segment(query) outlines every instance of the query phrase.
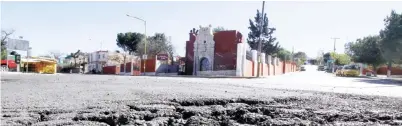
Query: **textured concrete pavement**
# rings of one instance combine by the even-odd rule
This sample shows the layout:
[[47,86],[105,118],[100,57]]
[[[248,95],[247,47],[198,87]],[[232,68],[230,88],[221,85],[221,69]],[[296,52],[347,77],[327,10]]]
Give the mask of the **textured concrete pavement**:
[[165,79],[174,80],[178,80],[192,82],[209,83],[224,84],[228,84],[253,87],[264,88],[287,89],[300,90],[321,91],[326,92],[345,93],[365,95],[377,95],[381,96],[402,97],[402,83],[385,79],[376,78],[356,77],[338,77],[333,74],[322,72],[324,71],[317,71],[315,66],[306,66],[306,71],[284,74],[286,75],[272,76],[268,77],[259,79],[236,79],[224,78],[220,79],[190,78],[163,78]]
[[[314,67],[308,67],[307,71],[256,79],[226,78],[212,78],[166,77],[91,75],[67,74],[46,75],[36,74],[1,74],[1,104],[2,108],[1,125],[101,125],[100,123],[113,126],[118,125],[141,125],[146,124],[165,125],[169,124],[188,125],[238,125],[242,124],[259,125],[324,125],[328,124],[335,125],[370,125],[379,124],[402,125],[401,100],[398,90],[401,90],[401,85],[384,80],[364,78],[352,78],[336,77],[331,74],[315,71]],[[395,96],[398,98],[371,96],[367,96],[363,94],[387,96]],[[327,92],[338,92],[364,95],[350,95]]]

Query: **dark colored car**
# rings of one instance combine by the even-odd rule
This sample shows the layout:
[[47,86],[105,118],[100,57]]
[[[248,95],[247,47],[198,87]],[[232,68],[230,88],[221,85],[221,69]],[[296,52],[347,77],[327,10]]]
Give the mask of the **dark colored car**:
[[306,71],[306,70],[304,66],[301,66],[300,69],[300,71]]
[[316,70],[320,71],[324,71],[325,69],[325,67],[323,66],[318,66],[318,69]]

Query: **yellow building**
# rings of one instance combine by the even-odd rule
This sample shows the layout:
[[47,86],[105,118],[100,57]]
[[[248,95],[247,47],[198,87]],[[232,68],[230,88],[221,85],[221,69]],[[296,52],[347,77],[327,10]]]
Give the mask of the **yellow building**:
[[28,65],[28,72],[32,72],[48,74],[52,74],[56,73],[57,69],[57,61],[56,59],[40,57],[33,57],[29,59],[21,59],[21,63],[22,69],[21,71],[26,71]]

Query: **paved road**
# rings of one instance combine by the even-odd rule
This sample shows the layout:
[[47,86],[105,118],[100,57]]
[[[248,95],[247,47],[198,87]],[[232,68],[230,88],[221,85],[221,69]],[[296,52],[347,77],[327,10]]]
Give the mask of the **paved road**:
[[[385,119],[388,117],[396,119],[392,124],[397,125],[402,125],[398,120],[402,119],[401,106],[402,95],[397,91],[402,91],[402,85],[388,81],[364,78],[352,78],[336,77],[331,74],[316,71],[314,67],[307,65],[307,71],[258,79],[235,79],[223,78],[217,79],[178,77],[161,77],[94,75],[64,74],[49,75],[5,73],[1,73],[1,99],[2,113],[8,114],[1,116],[2,125],[15,125],[26,122],[53,125],[57,124],[62,125],[77,123],[74,119],[87,120],[80,113],[85,113],[93,119],[100,121],[105,118],[115,118],[105,112],[119,111],[128,115],[118,117],[126,117],[133,114],[138,117],[142,111],[133,111],[129,106],[145,104],[150,102],[170,108],[171,99],[185,99],[185,102],[174,102],[182,104],[185,109],[178,117],[184,117],[184,113],[188,111],[212,111],[209,106],[187,107],[183,104],[203,102],[202,98],[217,98],[214,100],[206,100],[205,102],[218,104],[220,100],[241,98],[244,100],[233,105],[241,105],[255,103],[255,99],[262,101],[275,101],[268,103],[279,111],[271,113],[282,112],[283,104],[288,104],[293,109],[288,109],[292,116],[286,116],[288,122],[295,122],[291,119],[300,116],[300,112],[315,110],[321,114],[301,114],[319,116],[325,120],[333,120],[332,116],[334,112],[340,113],[336,120],[353,120],[358,115],[367,118]],[[330,93],[319,93],[315,91],[390,96],[395,96],[399,98],[346,95]],[[378,117],[370,112],[379,113],[388,113],[384,116]],[[308,117],[307,120],[320,122],[317,117]],[[51,115],[44,115],[43,110],[50,110]],[[354,125],[353,121],[338,125]],[[93,122],[89,124],[77,124],[80,125],[100,125]],[[281,113],[272,117],[281,117]],[[251,107],[256,108],[265,106],[265,105]],[[368,123],[359,125],[373,125]],[[208,118],[212,115],[203,115]],[[372,110],[364,112],[359,110]],[[130,117],[131,123],[135,121]],[[311,91],[299,91],[301,90],[313,90]],[[158,108],[164,110],[168,108]],[[223,106],[234,109],[229,106]],[[256,113],[248,113],[253,115]],[[233,115],[225,115],[229,117]],[[44,121],[48,119],[52,121]]]
[[124,76],[94,75],[73,75],[65,74],[59,75],[17,74],[1,74],[1,100],[3,105],[12,106],[18,105],[25,106],[57,106],[61,103],[65,106],[71,107],[74,105],[79,105],[91,102],[105,101],[110,100],[130,100],[148,97],[151,99],[154,97],[166,98],[185,97],[237,97],[241,96],[248,97],[292,95],[304,95],[297,91],[289,91],[282,94],[283,90],[274,90],[278,89],[307,90],[317,91],[371,95],[402,97],[402,84],[384,80],[364,78],[357,78],[335,77],[334,75],[318,71],[313,67],[307,67],[307,71],[275,76],[259,79],[238,79],[222,78],[218,79],[196,78],[174,77],[148,77],[140,76],[136,77]]
[[212,83],[229,84],[255,87],[268,88],[285,89],[304,90],[321,91],[328,92],[345,93],[367,95],[391,96],[396,97],[402,97],[402,83],[388,80],[384,79],[379,79],[360,77],[336,77],[335,75],[321,71],[317,71],[315,66],[306,65],[306,71],[293,73],[277,76],[271,76],[266,78],[260,79],[203,79],[173,78],[166,78],[164,79],[182,80],[186,80],[192,82],[199,81],[205,83]]

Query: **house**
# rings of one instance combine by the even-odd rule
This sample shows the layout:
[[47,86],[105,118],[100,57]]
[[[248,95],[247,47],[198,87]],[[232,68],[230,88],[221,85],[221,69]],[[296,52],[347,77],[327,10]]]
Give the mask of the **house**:
[[72,70],[71,72],[73,73],[87,73],[88,71],[88,53],[81,53],[83,52],[79,53],[77,58],[72,57],[71,55],[63,56],[59,57],[58,62],[58,67],[60,70],[60,72],[70,72]]
[[[130,63],[134,56],[122,53],[112,51],[108,51],[100,50],[101,51],[96,51],[88,54],[88,68],[91,72],[93,70],[96,72],[102,72],[104,66],[116,66],[124,63],[124,62],[128,63],[129,61]],[[124,60],[125,58],[125,62]]]
[[88,69],[92,71],[98,72],[102,71],[103,66],[105,66],[108,60],[108,55],[109,51],[105,51],[99,50],[101,51],[96,51],[88,54]]

